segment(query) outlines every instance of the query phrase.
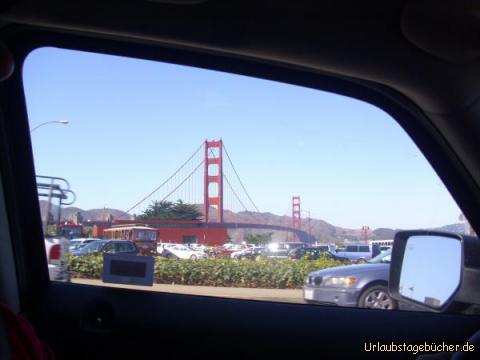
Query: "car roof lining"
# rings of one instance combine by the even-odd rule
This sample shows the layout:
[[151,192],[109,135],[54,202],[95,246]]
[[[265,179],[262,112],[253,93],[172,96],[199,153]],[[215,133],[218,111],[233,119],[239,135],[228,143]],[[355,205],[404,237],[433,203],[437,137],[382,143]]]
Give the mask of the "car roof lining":
[[42,27],[100,33],[132,39],[142,39],[181,46],[191,46],[238,56],[244,56],[306,67],[315,70],[377,82],[392,87],[414,101],[426,112],[438,114],[455,113],[478,99],[479,85],[475,80],[480,74],[479,58],[470,58],[461,62],[450,62],[418,46],[418,42],[404,36],[407,21],[402,21],[407,0],[370,1],[367,7],[363,2],[351,0],[325,1],[320,4],[314,1],[259,1],[233,0],[228,2],[212,0],[203,3],[186,6],[148,2],[125,2],[107,1],[61,2],[49,0],[41,2],[20,0],[15,2],[1,16],[4,22],[28,24]]

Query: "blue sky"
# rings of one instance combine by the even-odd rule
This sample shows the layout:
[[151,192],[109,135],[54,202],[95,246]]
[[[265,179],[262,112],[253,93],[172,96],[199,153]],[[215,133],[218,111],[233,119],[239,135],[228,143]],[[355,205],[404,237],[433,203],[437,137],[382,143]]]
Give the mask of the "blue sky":
[[[45,121],[68,119],[69,125],[47,125],[31,133],[37,174],[61,176],[68,179],[79,198],[74,205],[86,209],[108,207],[125,210],[158,185],[179,167],[203,141],[222,138],[246,187],[260,210],[282,215],[288,213],[292,195],[301,195],[303,210],[310,210],[311,216],[348,228],[370,227],[419,228],[439,226],[457,222],[460,210],[419,150],[391,117],[374,106],[338,95],[275,82],[170,64],[50,48],[35,50],[27,59],[23,71],[29,119],[31,128]],[[201,184],[185,184],[200,194]],[[162,198],[160,192],[153,199]]]

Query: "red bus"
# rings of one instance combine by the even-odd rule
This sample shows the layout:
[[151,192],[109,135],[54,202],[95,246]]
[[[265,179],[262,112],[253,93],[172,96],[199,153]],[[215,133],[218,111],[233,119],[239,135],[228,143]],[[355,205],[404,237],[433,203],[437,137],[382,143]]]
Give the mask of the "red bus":
[[156,254],[156,246],[158,233],[156,229],[152,228],[142,225],[120,225],[118,226],[114,226],[103,231],[104,239],[113,240],[129,240],[133,242],[139,249],[140,254],[145,255],[152,255]]

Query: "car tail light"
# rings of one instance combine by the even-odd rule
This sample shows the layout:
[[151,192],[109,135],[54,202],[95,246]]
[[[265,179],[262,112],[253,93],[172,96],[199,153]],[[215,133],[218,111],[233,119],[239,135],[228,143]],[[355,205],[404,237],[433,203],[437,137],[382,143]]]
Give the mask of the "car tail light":
[[55,244],[50,248],[49,261],[56,260],[60,260],[61,256],[61,247],[59,244]]

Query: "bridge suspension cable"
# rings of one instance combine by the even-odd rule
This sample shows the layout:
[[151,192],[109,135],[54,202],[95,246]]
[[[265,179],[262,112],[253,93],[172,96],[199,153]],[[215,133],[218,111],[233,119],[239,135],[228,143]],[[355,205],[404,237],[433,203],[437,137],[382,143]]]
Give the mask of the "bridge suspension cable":
[[[229,188],[236,199],[240,204],[242,206],[246,213],[249,218],[255,221],[255,218],[250,214],[249,210],[242,200],[241,199],[237,192],[235,191],[233,186],[231,182],[228,178],[225,172],[225,171],[222,170],[222,176],[225,180]],[[210,148],[209,153],[212,157],[216,156]],[[229,193],[225,192],[225,196],[226,194],[228,199],[228,194]],[[231,211],[234,211],[233,205],[231,209]]]
[[[145,196],[139,201],[132,206],[122,214],[116,218],[118,219],[126,215],[132,210],[152,196],[157,192],[172,179],[197,155],[199,151],[203,148],[204,144],[202,143],[186,161],[169,177],[164,181],[157,187],[152,191]],[[179,188],[191,175],[191,173],[181,184],[174,189],[175,190]],[[201,164],[194,169],[194,171],[198,168]],[[168,196],[172,195],[170,193]]]
[[189,179],[190,179],[193,174],[206,162],[203,160],[189,173],[185,179],[181,182],[172,190],[164,197],[159,201],[162,202],[164,201],[178,189]]
[[225,174],[223,174],[225,180],[231,191],[241,205],[244,209],[244,210],[248,212],[248,208],[245,205],[241,200],[240,198],[233,188],[232,184],[230,182]]
[[223,150],[224,150],[228,160],[238,180],[247,197],[257,212],[260,212],[254,201],[253,201],[245,187],[231,159],[225,146],[225,145],[222,144]]
[[[193,183],[198,181],[193,176],[202,165],[205,164],[206,158],[193,168],[194,156],[195,157],[205,145],[203,142],[183,164],[173,173],[158,186],[143,197],[119,216],[116,218],[119,219],[128,214],[134,209],[151,197],[163,188],[169,192],[159,201],[164,201],[167,199],[178,190],[183,194],[182,199],[190,195],[195,196],[197,192]],[[225,152],[226,156],[238,182],[249,201],[257,212],[259,212],[259,210],[246,188],[238,173],[228,152],[224,145],[222,143],[222,148]],[[238,192],[235,191],[231,181],[227,176],[223,170],[222,175],[231,193],[245,211],[250,212],[245,203],[241,198]],[[188,170],[193,169],[186,177],[180,175],[181,170]],[[211,149],[209,149],[212,157],[215,157]],[[185,187],[181,187],[188,181]],[[179,180],[183,180],[177,184],[176,184]],[[172,190],[172,185],[174,186]]]

